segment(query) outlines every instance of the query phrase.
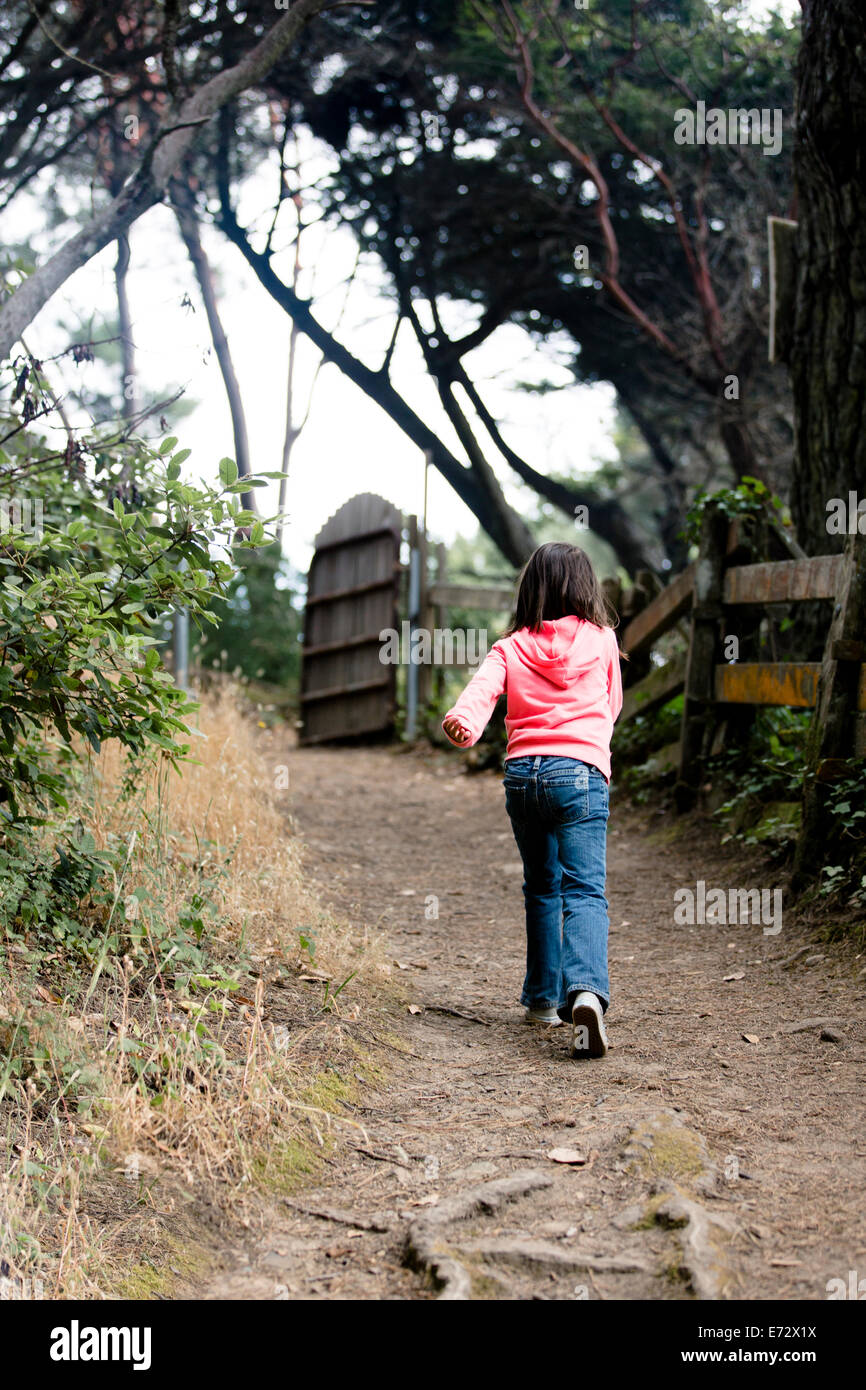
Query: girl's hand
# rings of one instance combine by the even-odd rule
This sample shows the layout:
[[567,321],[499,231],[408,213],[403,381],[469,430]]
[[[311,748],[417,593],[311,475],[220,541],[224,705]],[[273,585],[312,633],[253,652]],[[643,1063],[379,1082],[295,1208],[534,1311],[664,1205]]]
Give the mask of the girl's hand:
[[464,745],[469,742],[471,736],[468,730],[464,729],[460,722],[454,716],[445,720],[443,724],[443,728],[450,738],[457,744]]

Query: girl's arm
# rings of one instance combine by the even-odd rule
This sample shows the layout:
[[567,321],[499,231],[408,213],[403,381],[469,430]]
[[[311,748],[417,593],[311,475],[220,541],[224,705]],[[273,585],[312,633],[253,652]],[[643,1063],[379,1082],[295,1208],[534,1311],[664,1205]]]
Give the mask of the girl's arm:
[[623,698],[619,649],[614,629],[609,629],[609,644],[610,648],[607,678],[608,682],[608,701],[614,723],[622,709]]
[[[494,645],[473,677],[443,721],[443,728],[450,741],[456,746],[467,747],[476,743],[480,737],[506,684],[506,662],[498,643]],[[454,737],[455,725],[464,732],[464,738]]]

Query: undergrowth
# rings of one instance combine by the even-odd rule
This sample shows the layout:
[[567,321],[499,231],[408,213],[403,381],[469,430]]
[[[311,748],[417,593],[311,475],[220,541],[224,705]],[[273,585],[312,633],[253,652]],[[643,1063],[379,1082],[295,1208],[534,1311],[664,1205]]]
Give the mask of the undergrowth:
[[11,1297],[113,1296],[141,1280],[170,1231],[153,1213],[171,1206],[173,1185],[245,1222],[263,1187],[283,1186],[287,1154],[296,1180],[314,1170],[336,1133],[352,1122],[343,1104],[358,1064],[356,1044],[346,1035],[377,965],[371,943],[321,910],[305,887],[299,851],[287,814],[284,774],[263,762],[253,720],[230,693],[216,691],[202,702],[195,761],[176,768],[159,756],[131,770],[120,749],[108,744],[90,758],[67,818],[34,828],[28,844],[5,849],[0,896],[0,1117],[8,1160],[0,1185],[0,1267]]

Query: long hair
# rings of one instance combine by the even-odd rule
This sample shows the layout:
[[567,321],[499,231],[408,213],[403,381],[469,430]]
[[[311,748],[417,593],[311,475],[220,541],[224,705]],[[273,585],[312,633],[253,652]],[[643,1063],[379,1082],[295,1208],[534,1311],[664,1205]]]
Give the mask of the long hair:
[[543,622],[574,615],[599,627],[616,626],[616,615],[605,598],[588,556],[580,547],[561,542],[552,542],[541,546],[531,555],[520,576],[514,615],[505,635],[509,635],[523,628],[538,632]]

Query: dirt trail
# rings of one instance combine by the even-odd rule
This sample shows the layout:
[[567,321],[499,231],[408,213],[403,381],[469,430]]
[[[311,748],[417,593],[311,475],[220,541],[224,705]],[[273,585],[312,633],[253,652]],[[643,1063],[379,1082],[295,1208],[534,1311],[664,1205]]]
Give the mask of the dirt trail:
[[[457,756],[374,750],[293,751],[289,759],[294,811],[320,895],[353,921],[387,932],[387,957],[404,992],[377,1026],[399,1044],[386,1052],[387,1080],[351,1112],[368,1136],[342,1147],[325,1183],[297,1200],[330,1216],[283,1209],[278,1224],[207,1291],[207,1297],[286,1298],[584,1298],[827,1298],[827,1280],[866,1270],[866,1147],[861,1118],[866,978],[852,948],[819,944],[786,918],[779,936],[764,936],[760,926],[673,925],[674,890],[704,880],[711,886],[768,886],[692,825],[685,837],[671,820],[648,820],[614,803],[609,842],[612,1004],[608,1019],[613,1050],[600,1062],[570,1060],[566,1030],[527,1027],[518,1003],[524,952],[520,863],[495,774],[466,775]],[[547,1156],[554,1149],[578,1150],[586,1162],[564,1165]]]

